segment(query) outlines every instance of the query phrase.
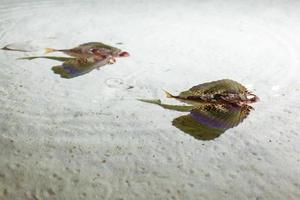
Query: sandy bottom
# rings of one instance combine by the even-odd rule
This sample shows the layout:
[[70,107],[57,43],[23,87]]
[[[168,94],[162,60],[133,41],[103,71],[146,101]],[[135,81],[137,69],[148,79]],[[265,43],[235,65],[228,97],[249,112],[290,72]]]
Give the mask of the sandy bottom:
[[[0,0],[0,46],[16,42],[29,44],[37,52],[29,53],[0,51],[0,161],[0,200],[46,199],[69,200],[85,200],[106,199],[121,200],[178,199],[217,200],[221,199],[282,200],[300,200],[300,152],[299,115],[300,83],[299,79],[300,65],[300,1],[225,1],[139,1],[49,1],[22,1]],[[139,102],[136,98],[159,98],[168,103],[176,102],[165,99],[162,89],[177,93],[197,84],[224,78],[229,78],[240,82],[248,87],[260,97],[261,101],[254,105],[255,109],[247,119],[237,127],[229,130],[218,138],[208,141],[197,140],[171,125],[171,121],[182,113],[165,110],[157,106]],[[102,41],[130,52],[131,57],[118,59],[116,63],[74,79],[62,79],[49,69],[59,62],[47,60],[24,61],[15,59],[22,56],[41,55],[44,47],[67,48],[89,41]]]

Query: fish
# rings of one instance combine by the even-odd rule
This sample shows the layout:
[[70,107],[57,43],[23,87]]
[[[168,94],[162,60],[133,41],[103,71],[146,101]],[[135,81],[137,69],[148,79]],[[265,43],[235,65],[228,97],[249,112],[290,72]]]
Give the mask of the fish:
[[223,80],[214,81],[197,85],[193,87],[186,91],[181,92],[179,95],[173,95],[165,90],[166,98],[173,98],[188,104],[196,105],[203,104],[232,104],[237,105],[250,104],[259,101],[259,98],[251,92],[247,90],[245,86],[235,81],[228,79],[221,79]]
[[51,68],[54,73],[60,75],[61,78],[66,78],[68,79],[77,77],[88,73],[95,69],[99,69],[103,66],[109,64],[114,64],[117,57],[126,57],[130,54],[127,52],[100,42],[89,42],[91,43],[86,43],[70,49],[58,49],[46,48],[46,53],[56,52],[61,52],[72,57],[47,56],[36,56],[22,57],[18,59],[30,60],[37,59],[49,59],[64,62],[60,65],[56,65]]
[[128,57],[130,54],[127,52],[112,46],[99,42],[88,42],[90,43],[85,43],[73,48],[69,49],[62,49],[46,48],[45,50],[45,54],[51,53],[54,52],[61,52],[70,56],[78,58],[85,58],[92,57],[97,60],[100,60],[109,58],[110,63],[114,63],[116,57]]
[[258,102],[259,98],[251,92],[250,92],[241,84],[235,81],[227,79],[224,79],[216,81],[200,84],[195,86],[186,91],[181,92],[179,95],[173,95],[165,90],[166,98],[173,98],[185,103],[185,105],[171,105],[162,103],[160,99],[155,99],[151,100],[145,99],[137,99],[140,101],[157,105],[165,109],[189,113],[189,114],[178,117],[172,120],[172,125],[199,140],[211,140],[217,138],[227,130],[236,127],[246,119],[254,108],[248,104]]

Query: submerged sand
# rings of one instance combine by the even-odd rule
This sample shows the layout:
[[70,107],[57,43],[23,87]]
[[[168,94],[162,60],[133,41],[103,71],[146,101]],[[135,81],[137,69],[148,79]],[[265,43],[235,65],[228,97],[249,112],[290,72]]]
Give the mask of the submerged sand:
[[[299,115],[300,83],[299,78],[300,26],[300,3],[296,1],[212,1],[80,1],[14,1],[2,0],[0,7],[0,47],[13,43],[26,43],[35,53],[0,51],[0,148],[0,200],[46,199],[72,200],[119,199],[196,199],[211,200],[224,199],[285,200],[300,199],[300,152]],[[218,138],[208,141],[197,140],[172,126],[171,121],[182,113],[164,110],[157,106],[139,102],[137,98],[159,98],[169,103],[176,103],[164,97],[163,88],[176,94],[197,84],[229,77],[251,88],[262,100],[254,105],[255,109],[245,121],[237,127],[229,130]],[[58,65],[57,61],[43,60],[24,61],[15,59],[24,56],[41,55],[45,47],[67,48],[91,41],[101,41],[118,47],[129,52],[132,57],[120,59],[114,64],[73,79],[62,79],[51,72],[51,66]]]

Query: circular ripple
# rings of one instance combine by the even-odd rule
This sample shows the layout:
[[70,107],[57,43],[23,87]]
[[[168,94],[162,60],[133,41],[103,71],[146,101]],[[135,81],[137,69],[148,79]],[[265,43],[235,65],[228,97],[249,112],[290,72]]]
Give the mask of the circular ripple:
[[105,83],[108,87],[113,88],[117,88],[121,87],[124,83],[124,81],[122,79],[118,78],[110,78],[106,80]]

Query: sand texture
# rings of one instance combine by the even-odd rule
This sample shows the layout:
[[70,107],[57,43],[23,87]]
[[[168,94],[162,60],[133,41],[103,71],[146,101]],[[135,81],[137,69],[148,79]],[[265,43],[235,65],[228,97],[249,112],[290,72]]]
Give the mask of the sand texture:
[[[212,1],[201,0],[179,1],[114,0],[106,1],[66,1],[0,0],[0,47],[13,43],[27,46],[32,52],[0,51],[0,196],[1,200],[186,200],[296,200],[300,199],[300,100],[300,2],[296,0]],[[260,97],[261,101],[253,105],[255,109],[243,123],[229,130],[214,140],[204,141],[198,140],[174,127],[171,121],[182,114],[136,100],[137,98],[154,99],[158,98],[167,103],[179,103],[174,100],[165,98],[163,88],[175,94],[201,83],[224,78],[233,79],[245,85]],[[68,48],[90,41],[100,41],[130,52],[130,57],[117,59],[116,63],[73,79],[62,79],[51,71],[51,67],[60,63],[52,60],[18,60],[19,57],[42,55],[45,47]]]

